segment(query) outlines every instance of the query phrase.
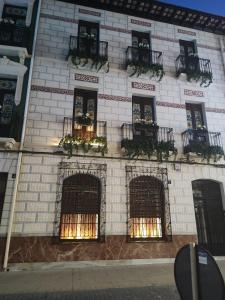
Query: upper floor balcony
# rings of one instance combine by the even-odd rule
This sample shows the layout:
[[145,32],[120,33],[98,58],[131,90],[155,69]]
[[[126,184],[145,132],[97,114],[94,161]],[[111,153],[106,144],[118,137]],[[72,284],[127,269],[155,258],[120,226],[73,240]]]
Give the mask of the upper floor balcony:
[[132,76],[136,75],[137,77],[143,74],[148,74],[151,78],[155,78],[159,81],[161,80],[165,73],[163,67],[163,59],[162,52],[150,50],[147,46],[149,45],[143,45],[143,47],[135,47],[129,46],[126,51],[126,66],[130,75],[131,76]]
[[61,147],[68,152],[70,157],[74,151],[83,150],[84,153],[88,152],[91,150],[96,153],[100,153],[104,156],[105,153],[107,153],[107,121],[92,121],[88,118],[82,118],[76,119],[65,117],[63,125],[63,137],[60,142]]
[[193,153],[199,156],[208,161],[212,158],[215,162],[224,156],[224,152],[221,140],[221,133],[219,132],[209,132],[206,128],[202,127],[203,128],[195,129],[188,129],[184,132],[182,134],[183,144],[184,150],[184,154],[189,154]]
[[206,59],[200,58],[196,55],[184,56],[186,55],[179,55],[176,60],[176,76],[179,77],[181,73],[185,73],[187,76],[187,80],[190,81],[195,80],[193,81],[200,82],[200,86],[208,87],[212,82],[213,80],[212,70],[211,67],[211,63],[209,59]]
[[103,68],[105,72],[109,72],[108,51],[108,42],[100,41],[98,41],[90,35],[86,35],[77,37],[73,36],[70,37],[69,53],[68,56],[70,57],[72,64],[79,68],[80,67],[84,67],[86,66],[90,68],[94,68],[98,71]]
[[176,154],[177,151],[174,145],[174,137],[172,128],[164,127],[159,127],[156,123],[148,124],[142,123],[138,123],[130,124],[124,123],[121,128],[122,134],[121,148],[125,150],[125,155],[131,158],[137,158],[140,156],[147,156],[148,159],[155,155],[160,162],[164,158],[168,159],[171,154]]

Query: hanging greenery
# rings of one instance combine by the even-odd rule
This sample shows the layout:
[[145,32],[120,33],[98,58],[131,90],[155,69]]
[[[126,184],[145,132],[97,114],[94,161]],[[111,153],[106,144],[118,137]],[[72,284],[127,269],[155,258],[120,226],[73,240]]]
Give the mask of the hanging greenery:
[[177,150],[174,145],[174,141],[162,141],[158,142],[149,138],[150,137],[144,137],[141,139],[135,139],[131,140],[127,139],[123,139],[121,142],[121,148],[125,150],[125,155],[132,159],[143,155],[148,157],[150,160],[151,156],[156,155],[158,160],[161,161],[164,159],[168,159],[171,154],[175,155],[177,154]]
[[213,159],[215,163],[223,157],[225,158],[225,154],[223,149],[222,147],[217,145],[215,146],[210,145],[207,143],[196,141],[192,141],[191,146],[190,144],[184,147],[184,153],[188,154],[189,157],[189,153],[194,153],[200,157],[202,157],[203,160],[207,160],[208,164],[211,158],[212,159]]
[[77,117],[76,118],[76,123],[79,125],[85,126],[89,126],[93,124],[93,120],[90,118],[90,114],[88,113],[85,114],[79,113]]
[[108,150],[107,145],[107,139],[104,137],[96,137],[89,139],[90,140],[84,138],[71,136],[72,135],[67,135],[61,139],[59,145],[59,147],[64,149],[68,154],[69,159],[72,155],[74,150],[76,151],[81,150],[85,153],[89,152],[91,150],[97,153],[101,153],[102,157],[106,154]]
[[199,69],[191,70],[193,69],[188,69],[187,72],[187,79],[189,82],[193,80],[195,80],[197,82],[201,81],[200,82],[200,86],[207,87],[213,82],[213,76],[211,72],[204,72]]
[[98,73],[104,66],[104,70],[107,74],[109,71],[109,66],[108,57],[106,56],[101,56],[91,57],[84,52],[79,54],[77,53],[76,49],[72,51],[70,51],[69,56],[71,56],[71,61],[73,65],[77,68],[80,66],[80,67],[84,67],[88,64],[89,60],[91,61],[91,65],[90,68],[93,69],[97,70]]
[[162,79],[165,74],[163,67],[163,65],[157,64],[144,64],[143,62],[139,61],[135,62],[131,62],[127,65],[133,70],[130,76],[131,77],[135,75],[138,77],[142,74],[147,74],[149,71],[150,75],[150,78],[156,78],[156,79],[158,82],[162,80]]

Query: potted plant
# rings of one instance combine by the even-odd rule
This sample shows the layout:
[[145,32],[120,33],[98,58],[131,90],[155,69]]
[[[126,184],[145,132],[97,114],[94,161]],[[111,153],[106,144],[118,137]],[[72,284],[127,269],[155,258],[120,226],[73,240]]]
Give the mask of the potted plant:
[[91,126],[93,124],[93,120],[90,118],[90,114],[88,113],[85,114],[79,113],[77,117],[76,116],[76,121],[78,125],[85,126]]

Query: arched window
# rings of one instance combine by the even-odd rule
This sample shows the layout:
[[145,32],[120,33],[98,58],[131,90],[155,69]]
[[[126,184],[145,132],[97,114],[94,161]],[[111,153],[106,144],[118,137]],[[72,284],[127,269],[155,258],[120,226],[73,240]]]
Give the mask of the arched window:
[[60,239],[65,240],[97,240],[99,237],[100,211],[101,195],[101,185],[99,179],[91,175],[83,174],[78,174],[72,176],[65,179],[63,183],[62,195],[61,216]]
[[162,239],[164,236],[164,213],[165,209],[164,200],[164,190],[163,183],[158,179],[152,176],[140,176],[131,180],[130,185],[130,208],[129,231],[129,235],[131,239]]

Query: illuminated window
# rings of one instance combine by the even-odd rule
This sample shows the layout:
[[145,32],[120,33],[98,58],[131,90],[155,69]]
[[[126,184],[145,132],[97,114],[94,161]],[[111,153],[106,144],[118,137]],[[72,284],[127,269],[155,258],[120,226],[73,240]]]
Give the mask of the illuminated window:
[[129,235],[131,239],[162,239],[164,236],[164,190],[162,182],[158,179],[154,177],[150,176],[140,176],[133,179],[130,183],[130,208],[129,231]]
[[68,178],[64,180],[62,194],[61,219],[60,239],[65,240],[97,240],[99,237],[100,209],[100,184],[99,180],[95,177],[91,175],[83,174],[78,174]]

